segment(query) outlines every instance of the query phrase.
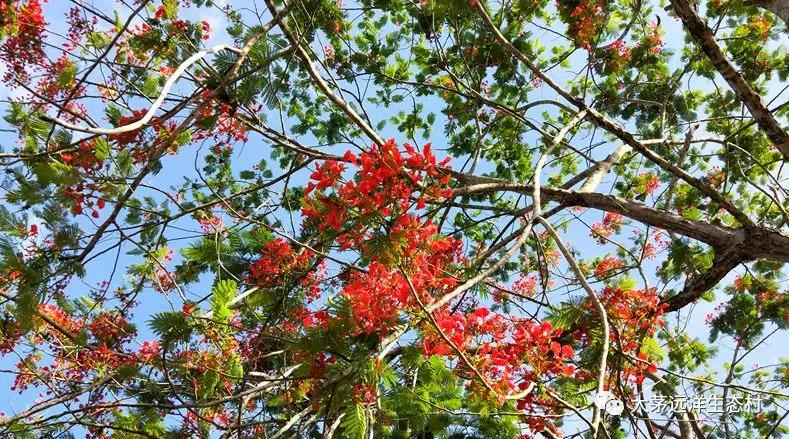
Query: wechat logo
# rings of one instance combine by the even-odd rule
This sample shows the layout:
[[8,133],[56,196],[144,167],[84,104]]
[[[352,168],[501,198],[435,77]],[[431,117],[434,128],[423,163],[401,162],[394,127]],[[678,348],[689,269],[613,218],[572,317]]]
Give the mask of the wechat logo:
[[622,414],[624,410],[624,405],[622,401],[618,399],[610,391],[603,391],[595,395],[594,404],[597,408],[613,416],[618,416]]

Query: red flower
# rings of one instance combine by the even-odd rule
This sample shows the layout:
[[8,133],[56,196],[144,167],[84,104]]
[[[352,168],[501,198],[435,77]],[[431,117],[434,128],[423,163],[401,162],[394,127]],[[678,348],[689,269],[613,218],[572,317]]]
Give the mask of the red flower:
[[153,17],[157,20],[162,20],[166,14],[166,10],[164,5],[160,5],[157,9]]
[[529,297],[533,295],[536,290],[537,282],[536,276],[532,275],[530,276],[522,276],[512,284],[512,290],[516,293],[520,295]]
[[604,24],[603,4],[596,0],[582,0],[578,2],[574,1],[557,1],[557,7],[563,19],[568,25],[568,33],[575,41],[579,45],[587,50],[591,50],[595,39],[598,35],[601,28]]
[[128,328],[128,324],[125,318],[119,314],[115,313],[102,312],[91,321],[87,326],[89,331],[96,340],[108,342],[122,342],[131,338],[133,335]]
[[161,349],[157,341],[144,341],[141,348],[137,354],[139,360],[143,363],[149,363],[158,357]]
[[591,229],[591,236],[597,239],[600,244],[606,244],[608,238],[614,234],[619,232],[624,222],[624,217],[619,214],[611,212],[606,212],[602,222],[592,224]]
[[659,188],[660,184],[660,180],[654,175],[650,173],[643,173],[638,176],[639,185],[643,186],[643,190],[647,195],[651,195]]
[[409,296],[410,294],[409,287],[399,273],[388,269],[379,262],[373,262],[366,273],[358,272],[351,275],[351,280],[342,291],[343,295],[348,298],[353,314],[355,329],[356,333],[384,333],[395,324],[402,309],[410,302]]
[[309,182],[304,193],[308,194],[315,189],[319,190],[335,186],[345,168],[344,164],[332,160],[328,160],[321,165],[317,166],[315,171],[311,174],[310,179],[318,183]]
[[344,153],[343,158],[343,160],[350,163],[356,164],[358,160],[356,156],[349,150],[348,150]]
[[204,40],[208,40],[210,39],[210,35],[211,29],[209,22],[205,20],[201,20],[201,31],[202,39]]
[[304,251],[297,253],[283,238],[278,238],[265,244],[259,259],[250,265],[249,270],[250,270],[249,281],[260,286],[269,287],[275,286],[280,284],[290,277],[294,277],[303,272],[309,267],[312,257],[312,252]]
[[615,257],[611,256],[606,256],[597,264],[594,270],[594,276],[599,280],[606,278],[611,276],[624,267],[624,263],[619,259]]
[[45,61],[45,55],[42,48],[43,33],[46,23],[43,16],[40,0],[29,0],[23,5],[16,8],[16,33],[7,38],[0,51],[0,59],[6,62],[9,67],[4,79],[7,82],[12,82],[14,78],[27,83],[29,66],[42,66]]
[[189,303],[184,303],[182,307],[182,309],[181,313],[186,316],[188,316],[192,314],[195,309],[195,306]]
[[[142,129],[134,130],[123,133],[111,135],[110,138],[116,141],[119,146],[125,146],[140,141],[142,134]],[[118,121],[118,126],[125,126],[140,120],[148,111],[144,110],[134,110],[130,116],[121,116]]]
[[372,404],[377,400],[377,395],[376,388],[373,386],[365,384],[355,384],[352,389],[354,402],[357,403]]

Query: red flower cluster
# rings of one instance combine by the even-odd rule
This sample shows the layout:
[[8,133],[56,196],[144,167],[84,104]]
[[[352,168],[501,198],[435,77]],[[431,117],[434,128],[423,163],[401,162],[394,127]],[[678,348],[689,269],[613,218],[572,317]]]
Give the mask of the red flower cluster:
[[645,172],[638,175],[637,181],[637,186],[640,191],[649,195],[653,194],[660,186],[660,181],[655,175],[651,173]]
[[81,215],[86,208],[91,209],[91,216],[94,218],[99,218],[99,211],[105,207],[106,201],[100,196],[101,188],[97,185],[93,183],[87,183],[81,182],[75,185],[63,188],[63,197],[71,201],[71,213],[75,215]]
[[557,0],[557,7],[563,19],[568,25],[568,33],[575,41],[579,45],[587,50],[591,50],[595,39],[603,25],[603,4],[597,0],[563,1]]
[[[65,76],[68,71],[76,68],[69,58],[68,53],[64,51],[55,61],[46,66],[46,73],[39,82],[38,87],[38,91],[43,95],[53,99],[60,93],[64,93],[70,90],[74,80],[73,76],[70,77],[71,81],[65,81],[69,76]],[[74,105],[70,103],[66,103],[69,109],[73,109]],[[78,90],[76,96],[80,96],[83,90]]]
[[85,171],[95,171],[101,169],[103,166],[103,161],[96,156],[96,139],[95,138],[79,142],[78,148],[74,151],[66,152],[61,152],[61,158],[63,162],[69,165],[82,168]]
[[73,6],[69,11],[66,21],[68,22],[69,28],[67,36],[69,41],[64,45],[64,49],[70,51],[75,49],[80,41],[94,29],[94,27],[98,22],[98,17],[94,16],[89,22],[82,12],[82,9],[78,6]]
[[618,56],[627,59],[630,57],[630,51],[623,39],[618,39],[613,42],[605,46],[604,48],[613,52]]
[[[436,226],[428,222],[423,223],[408,214],[397,219],[397,223],[391,230],[390,235],[392,242],[399,243],[399,247],[382,252],[379,257],[390,260],[399,260],[409,267],[408,277],[415,291],[423,302],[432,303],[434,295],[441,295],[456,285],[456,280],[447,274],[454,271],[451,266],[456,260],[460,242],[451,238],[438,236]],[[370,265],[368,272],[359,272],[352,274],[342,293],[350,302],[357,332],[374,333],[386,333],[397,320],[400,311],[414,308],[413,292],[402,273],[396,268],[389,268],[376,257]]]
[[107,343],[122,343],[128,341],[133,334],[129,327],[128,323],[122,315],[115,313],[102,312],[95,317],[87,326],[88,330],[97,341]]
[[[623,353],[635,355],[646,361],[646,356],[640,352],[641,340],[645,337],[653,336],[658,329],[664,326],[665,322],[662,318],[666,304],[661,305],[659,297],[655,288],[645,289],[623,288],[609,286],[604,288],[599,297],[606,310],[609,320],[616,330],[611,332],[611,341],[622,348]],[[654,369],[654,365],[646,363],[637,363],[633,365],[623,368],[623,378],[633,378],[637,383],[644,380],[644,371]],[[596,314],[594,306],[588,298],[582,305]]]
[[523,276],[516,280],[512,285],[512,291],[522,296],[530,297],[535,293],[537,286],[537,279],[536,275],[531,275],[527,276]]
[[[34,382],[45,380],[76,382],[82,381],[96,371],[118,368],[135,364],[140,358],[149,361],[158,349],[158,344],[143,344],[143,348],[138,355],[128,354],[122,351],[122,344],[131,340],[136,334],[133,326],[129,324],[123,316],[115,313],[102,312],[94,317],[86,324],[85,319],[70,316],[61,308],[52,304],[40,304],[37,310],[46,322],[36,326],[35,341],[39,344],[46,344],[46,351],[53,353],[53,361],[46,364],[38,364],[41,360],[41,356],[29,356],[17,365],[18,373],[13,389],[22,391]],[[75,346],[72,337],[78,337],[84,334],[91,335],[96,342],[83,347]]]
[[9,35],[0,49],[0,58],[9,66],[4,78],[4,82],[12,82],[16,79],[23,82],[27,81],[29,67],[42,65],[45,61],[45,55],[42,48],[43,32],[46,21],[44,20],[40,0],[28,0],[23,6],[18,1],[11,5],[5,3],[0,11],[0,35]]
[[706,177],[709,183],[712,187],[717,188],[721,186],[721,184],[725,182],[727,177],[726,171],[717,166],[714,166],[707,172]]
[[591,236],[597,239],[600,244],[606,244],[608,238],[614,234],[619,232],[624,222],[624,217],[619,214],[611,212],[606,212],[602,222],[592,224],[591,229]]
[[[572,375],[575,369],[573,365],[566,363],[575,355],[572,347],[555,341],[562,335],[562,328],[555,328],[548,322],[539,323],[535,321],[526,319],[508,320],[504,315],[492,312],[486,308],[477,308],[469,312],[451,312],[446,309],[435,312],[435,319],[441,333],[429,326],[424,328],[423,352],[427,355],[457,356],[455,349],[460,350],[484,378],[496,391],[498,395],[490,395],[502,399],[509,393],[525,388],[528,383],[536,379],[553,375]],[[463,370],[466,365],[459,362],[458,367]],[[447,344],[445,337],[452,343]],[[476,349],[471,346],[477,344]]]
[[155,12],[154,17],[155,20],[161,20],[165,18],[166,10],[165,6],[164,5],[160,5]]
[[[278,286],[289,280],[294,281],[298,280],[299,284],[305,287],[308,298],[313,300],[319,296],[320,289],[317,283],[317,275],[314,271],[309,270],[312,264],[314,254],[307,249],[297,252],[282,238],[278,238],[265,244],[261,252],[261,257],[249,266],[250,273],[247,280],[251,283],[261,287],[268,288]],[[288,278],[292,276],[302,276],[299,278]]]
[[210,217],[202,218],[198,221],[200,225],[202,232],[206,235],[213,235],[217,234],[226,235],[226,229],[223,223],[223,219],[219,217],[212,216]]
[[650,54],[655,55],[659,54],[662,50],[664,44],[662,40],[663,31],[657,22],[652,22],[648,27],[645,37],[638,43],[650,53]]
[[[59,327],[71,333],[74,333],[80,330],[84,325],[84,321],[75,319],[69,316],[58,306],[51,304],[41,304],[38,308],[39,312],[53,322]],[[51,334],[60,337],[64,336],[59,332],[52,330]]]
[[314,190],[320,191],[326,188],[332,187],[336,185],[342,173],[345,169],[345,165],[333,160],[328,160],[319,165],[316,165],[316,170],[311,175],[311,180],[307,185],[305,191],[305,195],[309,194]]
[[[346,211],[352,209],[362,218],[369,216],[376,218],[394,217],[408,210],[412,196],[416,191],[415,187],[427,176],[438,177],[438,167],[448,164],[448,159],[436,165],[436,159],[431,151],[430,144],[426,144],[422,153],[417,153],[411,145],[404,144],[408,157],[402,156],[394,141],[390,140],[380,147],[376,146],[368,153],[363,153],[360,158],[360,168],[356,174],[359,182],[349,181],[336,189],[334,197],[320,193],[316,194],[315,198],[307,198],[302,213],[308,218],[315,219],[320,229],[324,229],[324,221],[336,229],[345,221]],[[311,182],[307,189],[308,194],[314,189],[323,189],[336,186],[344,166],[336,162],[326,162],[313,173]],[[451,176],[446,175],[422,194],[417,202],[417,207],[423,207],[426,198],[442,198],[448,196],[451,192],[446,186]],[[343,158],[346,162],[357,163],[357,157],[348,151]],[[366,224],[358,223],[362,228]]]
[[624,263],[618,258],[611,256],[607,256],[600,260],[595,267],[593,274],[598,280],[601,280],[616,274],[616,272],[624,267]]
[[[447,184],[450,176],[439,177],[438,167],[446,165],[448,160],[438,163],[428,143],[420,154],[410,145],[404,145],[405,155],[399,151],[395,141],[391,140],[357,157],[349,151],[342,156],[345,163],[329,160],[316,168],[306,189],[303,215],[314,222],[319,231],[325,231],[329,228],[342,232],[335,238],[342,250],[356,249],[370,261],[367,271],[354,272],[348,276],[340,294],[348,300],[352,311],[353,325],[355,333],[377,333],[382,336],[395,325],[402,311],[416,310],[409,280],[422,301],[428,303],[457,284],[451,274],[455,271],[452,267],[458,260],[460,241],[439,235],[437,227],[429,221],[423,221],[407,212],[413,205],[420,209],[425,203],[425,199],[437,199],[450,195]],[[354,180],[342,182],[342,174],[347,163],[359,166]],[[401,271],[403,267],[408,267],[408,282]],[[421,184],[427,178],[436,179],[430,184]]]
[[309,311],[306,307],[299,307],[294,311],[292,316],[295,321],[301,322],[302,326],[306,328],[327,328],[331,317],[327,310],[320,310],[313,312]]
[[387,268],[378,261],[372,263],[366,273],[352,273],[350,283],[343,289],[343,293],[349,300],[357,333],[385,333],[394,325],[398,318],[401,310],[409,306],[411,302],[411,293],[407,284],[400,274]]
[[166,293],[175,287],[176,283],[176,279],[175,274],[171,273],[164,265],[166,263],[173,263],[173,253],[172,249],[166,248],[163,254],[158,255],[157,259],[151,266],[151,270],[149,274],[152,286],[155,290],[161,293]]
[[137,354],[139,360],[143,363],[149,363],[159,356],[161,349],[160,344],[156,341],[150,342],[145,340]]
[[355,403],[362,403],[368,405],[375,403],[377,396],[377,392],[375,387],[367,384],[360,383],[353,386],[352,390],[353,394],[353,399]]
[[631,50],[622,39],[618,39],[613,42],[603,47],[606,55],[606,67],[608,72],[617,72],[622,69],[631,58]]
[[202,40],[208,40],[210,39],[210,35],[211,29],[209,22],[205,20],[201,20],[201,36]]
[[605,287],[602,292],[600,299],[604,304],[610,320],[625,322],[626,329],[633,330],[633,335],[642,334],[653,335],[657,327],[662,327],[664,323],[661,319],[665,305],[660,305],[660,299],[655,288],[645,289],[622,289],[614,287]]
[[[111,139],[116,141],[119,146],[124,146],[136,143],[140,141],[142,136],[143,131],[141,128],[137,130],[130,131],[123,133],[117,134],[110,136]],[[131,115],[125,116],[121,116],[118,121],[118,126],[125,126],[140,120],[148,111],[144,110],[134,110]]]
[[564,363],[573,357],[574,352],[571,346],[559,344],[556,340],[563,332],[562,328],[555,328],[548,322],[539,323],[533,320],[520,320],[515,322],[512,332],[512,343],[504,349],[496,350],[491,350],[491,357],[501,363],[508,358],[515,360],[511,364],[528,366],[532,377],[540,377],[546,374],[563,375],[571,375],[574,371],[574,365]]
[[196,117],[196,124],[199,129],[192,135],[195,140],[202,140],[211,137],[217,138],[224,135],[228,140],[243,142],[248,140],[246,125],[242,123],[239,119],[235,117],[235,111],[232,106],[220,100],[215,97],[212,90],[206,90],[201,93],[200,105]]
[[8,0],[0,1],[0,26],[3,30],[13,22],[15,17],[14,2]]

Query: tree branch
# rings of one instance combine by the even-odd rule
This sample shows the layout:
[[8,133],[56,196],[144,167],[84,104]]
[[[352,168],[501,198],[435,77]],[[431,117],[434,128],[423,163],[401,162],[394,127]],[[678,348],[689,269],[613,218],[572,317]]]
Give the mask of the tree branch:
[[266,0],[266,4],[270,11],[275,17],[281,30],[291,45],[295,50],[296,55],[300,58],[308,74],[327,98],[340,108],[351,120],[356,125],[374,142],[379,145],[383,145],[385,142],[365,121],[345,100],[335,94],[314,66],[310,56],[294,35],[283,19],[277,13],[276,8],[271,0]]
[[676,311],[697,300],[705,292],[711,289],[733,269],[740,264],[743,260],[740,254],[736,251],[736,247],[732,247],[721,252],[717,252],[713,260],[711,268],[702,274],[690,277],[686,281],[683,290],[679,293],[661,302],[667,306],[666,311]]
[[747,227],[754,227],[753,221],[716,190],[706,183],[674,165],[641,142],[631,133],[625,129],[619,124],[593,108],[588,107],[582,99],[567,92],[552,79],[545,74],[522,52],[515,47],[501,32],[493,22],[487,12],[483,1],[478,1],[476,8],[478,13],[494,36],[504,47],[508,51],[524,64],[534,75],[538,77],[560,95],[581,110],[586,110],[591,121],[601,128],[607,131],[663,169],[679,177],[721,206],[743,225]]
[[[593,289],[587,281],[586,277],[569,249],[563,241],[561,237],[548,221],[541,217],[537,217],[538,220],[554,239],[561,252],[581,285],[595,306],[599,315],[601,322],[601,328],[603,332],[603,341],[601,349],[597,382],[597,393],[600,394],[605,390],[605,381],[607,370],[607,358],[609,350],[610,336],[609,324],[606,309]],[[591,437],[596,438],[600,422],[600,411],[598,407],[594,405],[593,412],[593,417],[591,427]]]
[[719,46],[712,31],[702,20],[687,0],[671,0],[671,4],[683,23],[685,28],[700,46],[702,50],[738,97],[748,109],[761,129],[781,152],[785,160],[789,160],[789,136],[763,102],[761,98],[737,71]]
[[132,123],[114,128],[98,128],[75,125],[58,118],[42,117],[43,120],[57,124],[71,130],[93,134],[106,135],[114,135],[128,132],[138,130],[145,126],[153,117],[156,112],[163,103],[169,91],[182,74],[193,64],[207,55],[227,50],[240,53],[240,49],[226,45],[218,45],[198,52],[194,54],[181,63],[165,83],[158,97],[151,106],[142,118]]

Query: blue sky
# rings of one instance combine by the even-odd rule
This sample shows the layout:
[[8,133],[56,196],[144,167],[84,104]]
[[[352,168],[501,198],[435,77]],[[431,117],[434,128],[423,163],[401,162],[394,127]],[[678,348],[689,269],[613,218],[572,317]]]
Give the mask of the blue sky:
[[[184,175],[194,176],[195,156],[202,157],[210,145],[186,147],[179,156],[164,158],[164,171],[146,179],[145,184],[165,190],[181,182]],[[110,252],[94,260],[86,267],[87,276],[81,283],[75,282],[70,289],[70,294],[79,295],[108,279],[108,267],[113,266],[117,255],[119,268],[138,260],[124,254],[130,247],[126,246],[120,255]],[[168,297],[148,290],[141,301],[142,305],[134,320],[140,329],[140,341],[154,338],[146,328],[145,322],[151,314],[167,309],[180,309],[180,301],[175,294]],[[270,149],[259,136],[252,134],[246,145],[236,145],[234,154],[235,170],[247,169],[262,159],[266,159],[273,168],[277,165],[269,159]],[[227,23],[223,13],[217,9],[192,9],[183,18],[207,20],[214,31],[206,46],[230,42],[225,31]],[[779,335],[753,352],[745,364],[758,363],[762,365],[778,363],[789,340],[786,335]],[[601,254],[614,250],[609,247],[602,248],[589,237],[588,230],[577,224],[568,230],[566,238],[582,255]],[[703,317],[714,308],[715,304],[702,302],[695,307],[685,329],[705,341],[708,331]],[[8,414],[21,411],[39,397],[36,391],[29,391],[0,402],[0,411]],[[442,106],[437,100],[424,100],[428,110],[437,114],[437,122],[430,139],[436,150],[441,151],[446,142],[441,131],[445,118],[440,112]],[[667,47],[677,47],[682,35],[680,24],[659,9],[662,24],[666,30]],[[52,1],[44,7],[55,28],[65,26],[60,19],[71,4],[64,1]],[[183,227],[185,231],[169,232],[175,237],[190,237],[199,235],[199,229],[189,217],[176,222],[174,226]],[[723,339],[718,344],[719,354],[712,364],[717,368],[731,357],[732,341]],[[191,298],[203,297],[210,289],[211,278],[187,288],[187,295]],[[557,35],[535,28],[530,30],[547,45],[557,44]],[[0,143],[7,152],[17,140],[12,134],[2,131],[0,135]],[[600,221],[603,212],[587,211],[579,216],[588,224]],[[571,293],[556,291],[550,296],[554,304],[581,293],[576,291]],[[554,98],[553,94],[544,86],[533,93],[533,99]],[[11,369],[17,361],[12,355],[0,359],[0,369]],[[0,373],[0,388],[9,388],[14,379],[11,374]],[[598,160],[611,152],[618,145],[612,143],[596,150]],[[385,137],[393,137],[400,142],[404,141],[390,124],[381,134]],[[18,97],[17,93],[7,88],[0,88],[0,100]],[[123,284],[123,271],[119,270],[111,280],[111,288]],[[96,120],[101,120],[102,107],[96,102],[89,107]],[[694,79],[694,86],[711,87],[705,79]],[[581,421],[569,419],[566,431],[570,432]],[[373,123],[392,114],[387,111],[382,114],[373,114]],[[190,92],[190,84],[184,83],[176,87],[186,94]],[[123,17],[130,11],[123,6],[113,3]],[[308,135],[298,139],[309,146],[315,140]],[[599,191],[609,188],[613,176],[609,175]],[[537,137],[531,133],[525,140],[537,145]],[[90,230],[92,219],[87,217],[80,220]],[[565,72],[555,76],[561,83],[570,74]],[[331,152],[341,153],[349,147],[342,145]],[[178,242],[188,244],[188,240],[172,241],[174,249],[178,249]],[[771,87],[768,101],[780,90]],[[649,264],[645,271],[651,275],[654,271],[654,264]],[[252,19],[251,9],[238,11]],[[268,111],[270,120],[278,120],[278,114]],[[455,167],[461,166],[465,158],[454,160]],[[321,53],[319,43],[315,43],[315,52]],[[490,169],[490,165],[482,163],[481,170]],[[302,184],[308,174],[302,173],[300,177]],[[148,191],[150,195],[161,198],[156,192]],[[0,111],[8,105],[0,101]],[[0,129],[7,128],[4,122],[0,122]],[[649,278],[653,285],[657,283],[657,279]],[[285,120],[285,126],[291,125],[292,121]],[[722,294],[718,294],[719,301],[726,297]],[[574,57],[585,56],[579,51]],[[56,42],[56,37],[50,36],[52,42]],[[109,13],[109,8],[103,8],[105,13]],[[180,261],[176,255],[176,264]]]

